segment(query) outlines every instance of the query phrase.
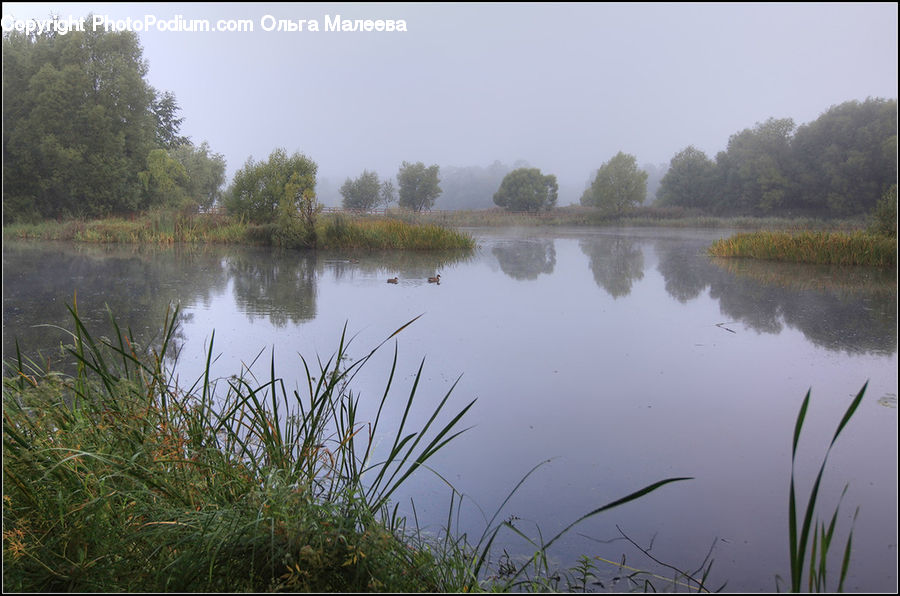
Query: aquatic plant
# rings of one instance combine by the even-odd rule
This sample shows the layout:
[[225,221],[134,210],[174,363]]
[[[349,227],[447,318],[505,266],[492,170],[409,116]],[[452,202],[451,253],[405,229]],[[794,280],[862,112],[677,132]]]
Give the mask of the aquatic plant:
[[[271,365],[268,380],[260,384],[249,369],[227,379],[227,395],[220,395],[209,373],[214,353],[211,339],[203,376],[186,391],[174,384],[172,367],[177,309],[167,319],[162,336],[153,349],[143,350],[113,322],[113,339],[94,339],[74,308],[69,308],[75,324],[68,352],[76,360],[77,372],[69,377],[44,369],[17,352],[4,379],[3,461],[4,477],[4,586],[15,591],[233,591],[297,590],[328,591],[448,589],[436,583],[435,558],[404,540],[395,511],[388,508],[392,494],[418,469],[462,431],[458,426],[474,400],[441,423],[453,386],[420,428],[408,428],[423,365],[406,400],[401,421],[388,431],[380,413],[390,395],[397,362],[397,348],[375,421],[357,420],[358,396],[348,388],[355,374],[403,326],[360,360],[348,361],[346,328],[334,356],[313,366],[303,359],[307,377],[306,392],[287,392]],[[394,437],[387,454],[374,453],[375,438]]]
[[[805,509],[798,509],[795,485],[795,466],[800,434],[804,423],[811,396],[811,390],[807,392],[797,416],[793,435],[791,476],[789,496],[789,537],[791,580],[790,592],[800,592],[803,586],[804,567],[807,567],[807,589],[811,591],[827,591],[827,568],[828,556],[834,536],[840,501],[836,507],[827,526],[824,522],[820,521],[815,511],[821,482],[829,454],[837,439],[860,405],[868,383],[866,382],[848,407],[838,426],[826,451],[817,475],[811,489]],[[838,593],[842,591],[848,569],[852,545],[853,532],[851,527],[845,545],[837,588]],[[811,537],[812,543],[807,566],[806,552]],[[841,500],[847,489],[846,485],[841,495]],[[798,520],[802,516],[802,523],[798,528]]]
[[729,238],[716,241],[708,250],[709,254],[716,257],[733,258],[737,257],[811,263],[847,265],[867,265],[883,267],[895,267],[897,246],[895,238],[861,232],[848,233],[805,231],[798,232],[776,231],[761,231],[757,232],[735,234]]

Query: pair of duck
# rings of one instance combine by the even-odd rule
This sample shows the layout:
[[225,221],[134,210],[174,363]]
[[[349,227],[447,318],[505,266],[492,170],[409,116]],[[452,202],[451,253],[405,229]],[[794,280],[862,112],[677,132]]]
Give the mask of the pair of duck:
[[[436,276],[427,278],[429,283],[435,283],[440,284],[440,273]],[[395,284],[399,284],[399,278],[397,277],[387,279],[387,283]]]

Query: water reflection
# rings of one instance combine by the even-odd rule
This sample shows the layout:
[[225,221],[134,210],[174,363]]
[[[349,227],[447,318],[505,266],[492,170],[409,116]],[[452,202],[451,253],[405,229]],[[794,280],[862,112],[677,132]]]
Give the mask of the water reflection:
[[276,251],[256,252],[240,251],[225,260],[228,275],[231,279],[235,300],[240,310],[252,319],[257,316],[265,316],[275,327],[283,327],[289,323],[298,324],[314,318],[317,310],[316,255],[314,251]]
[[[38,324],[72,328],[66,307],[77,296],[79,310],[86,322],[103,333],[111,333],[104,306],[108,305],[124,328],[130,328],[139,340],[151,342],[171,303],[208,306],[215,297],[231,293],[237,309],[246,316],[264,318],[277,327],[302,324],[318,317],[319,288],[324,275],[342,283],[359,278],[384,280],[398,275],[402,284],[425,284],[427,277],[456,268],[455,276],[464,276],[465,267],[494,257],[505,275],[517,280],[534,280],[541,276],[568,275],[557,271],[559,254],[568,255],[576,240],[597,285],[615,299],[628,297],[636,282],[645,278],[645,262],[654,257],[668,296],[684,305],[707,294],[717,301],[722,315],[762,334],[779,334],[787,327],[797,329],[819,347],[851,353],[894,354],[897,349],[897,304],[896,271],[858,268],[819,267],[738,260],[715,261],[704,254],[709,241],[701,237],[622,233],[517,236],[508,235],[487,236],[483,245],[489,250],[439,253],[389,252],[351,254],[226,247],[104,247],[55,243],[5,242],[3,255],[4,319],[4,355],[14,354],[16,337],[22,346],[36,346],[47,352],[68,339],[65,333]],[[557,242],[566,242],[566,252],[558,253]],[[559,279],[557,285],[567,288],[568,280]]]
[[[3,350],[6,357],[15,352],[16,339],[23,349],[32,349],[31,354],[54,360],[60,357],[58,347],[71,342],[70,336],[61,329],[72,329],[72,320],[66,306],[77,305],[79,316],[97,334],[110,335],[113,331],[106,310],[107,305],[123,330],[130,330],[138,342],[152,347],[158,339],[160,328],[171,305],[179,302],[208,304],[213,296],[224,290],[228,276],[222,265],[221,252],[215,249],[134,247],[105,247],[52,243],[3,243]],[[182,311],[179,317],[184,321],[189,315]]]
[[439,273],[446,268],[472,261],[475,257],[474,251],[469,250],[437,251],[375,251],[362,253],[354,252],[321,251],[319,255],[317,268],[320,274],[328,273],[336,280],[347,280],[359,275],[383,275],[387,277],[398,276],[402,281],[417,280],[425,281],[429,277]]
[[[716,261],[712,261],[738,282],[722,288],[724,310],[737,316],[760,309],[760,305],[791,327],[801,330],[809,341],[831,350],[840,350],[852,353],[874,353],[891,354],[897,350],[897,307],[896,274],[871,268],[856,268],[801,265],[786,263],[764,263],[742,260]],[[735,287],[765,289],[752,304],[745,300],[734,300]],[[772,324],[773,332],[780,332],[780,325]],[[767,327],[761,325],[755,329],[768,332]]]
[[658,270],[664,278],[667,294],[685,304],[708,290],[710,296],[718,301],[722,314],[760,333],[779,334],[786,326],[800,330],[810,342],[830,350],[852,353],[893,354],[897,349],[897,298],[896,271],[887,271],[870,268],[855,268],[710,258],[705,255],[706,243],[677,243],[661,240],[654,244],[659,259]]
[[614,298],[624,297],[630,294],[634,282],[642,279],[644,275],[644,256],[642,248],[635,240],[619,236],[611,237],[597,237],[580,241],[581,250],[589,257],[589,267],[592,272],[596,283]]
[[499,264],[502,271],[507,275],[518,280],[534,280],[541,274],[552,274],[556,263],[556,253],[553,241],[544,239],[531,239],[508,241],[493,247],[492,252]]

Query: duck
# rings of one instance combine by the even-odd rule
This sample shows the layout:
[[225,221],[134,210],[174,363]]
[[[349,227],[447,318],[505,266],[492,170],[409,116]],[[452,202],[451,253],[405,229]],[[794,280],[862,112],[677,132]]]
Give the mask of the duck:
[[398,284],[399,282],[398,277],[392,277],[394,278],[389,278],[387,281],[387,283],[394,284]]
[[438,276],[433,277],[429,277],[427,281],[430,283],[440,283],[440,274],[436,275]]

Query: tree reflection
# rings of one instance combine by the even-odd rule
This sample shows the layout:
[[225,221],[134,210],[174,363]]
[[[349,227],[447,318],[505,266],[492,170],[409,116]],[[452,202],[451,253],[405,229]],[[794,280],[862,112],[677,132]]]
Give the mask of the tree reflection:
[[[104,247],[58,243],[32,243],[4,242],[3,257],[3,353],[7,359],[15,354],[17,341],[23,355],[62,367],[69,358],[59,347],[73,342],[66,330],[73,330],[73,320],[66,307],[77,305],[79,316],[91,331],[97,335],[111,337],[114,332],[107,313],[107,306],[123,333],[132,333],[135,341],[147,348],[154,347],[168,311],[174,303],[188,304],[209,301],[213,294],[223,291],[227,281],[219,251],[186,247]],[[179,317],[183,322],[188,315],[182,310]],[[181,341],[181,335],[175,335],[176,342]]]
[[237,252],[226,260],[228,274],[232,281],[235,301],[239,309],[249,317],[266,316],[275,327],[283,327],[289,322],[296,324],[313,319],[317,312],[316,257],[315,251],[293,251],[261,250]]
[[534,280],[541,274],[551,274],[555,268],[556,260],[556,251],[552,240],[531,239],[527,240],[514,240],[499,244],[492,249],[493,254],[496,258],[502,271],[507,275],[518,280]]
[[634,282],[643,279],[644,259],[643,251],[635,240],[620,236],[589,238],[580,242],[581,249],[589,258],[589,266],[592,272],[596,283],[614,298],[624,297],[630,294]]
[[896,272],[864,267],[842,267],[769,262],[744,259],[713,259],[704,254],[708,242],[671,242],[662,240],[655,243],[659,259],[658,271],[664,276],[667,293],[682,303],[695,299],[708,289],[710,297],[718,300],[723,315],[761,333],[779,333],[787,326],[801,331],[809,341],[826,349],[851,353],[868,353],[891,354],[897,351],[897,289]]

